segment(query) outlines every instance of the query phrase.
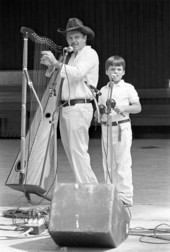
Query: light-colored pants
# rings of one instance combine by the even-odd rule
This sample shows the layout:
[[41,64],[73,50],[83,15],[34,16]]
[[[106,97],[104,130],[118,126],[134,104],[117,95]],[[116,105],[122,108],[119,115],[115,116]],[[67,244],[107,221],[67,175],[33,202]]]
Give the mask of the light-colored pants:
[[104,175],[106,183],[113,183],[121,199],[125,202],[129,204],[133,204],[133,196],[132,173],[132,168],[131,170],[132,162],[131,153],[132,137],[132,133],[131,126],[130,122],[126,123],[122,123],[121,125],[121,141],[118,141],[118,126],[111,126],[111,134],[109,131],[109,127],[102,124],[102,145],[103,163]]
[[91,103],[84,104],[77,104],[73,106],[69,106],[61,108],[60,119],[60,129],[61,139],[66,153],[71,167],[74,173],[75,178],[77,183],[98,183],[97,179],[91,167],[90,161],[90,157],[88,152],[89,140],[89,129],[93,115],[93,109]]

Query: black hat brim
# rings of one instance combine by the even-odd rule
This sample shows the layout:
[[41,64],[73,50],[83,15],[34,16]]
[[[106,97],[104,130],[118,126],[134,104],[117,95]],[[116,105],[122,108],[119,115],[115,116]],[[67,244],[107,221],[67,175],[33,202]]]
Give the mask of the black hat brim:
[[60,28],[56,30],[58,31],[56,32],[58,32],[64,35],[65,36],[66,36],[68,32],[77,31],[78,31],[86,35],[87,35],[87,36],[89,40],[93,40],[95,36],[95,34],[92,29],[86,26],[81,26],[83,27],[76,27],[65,30]]

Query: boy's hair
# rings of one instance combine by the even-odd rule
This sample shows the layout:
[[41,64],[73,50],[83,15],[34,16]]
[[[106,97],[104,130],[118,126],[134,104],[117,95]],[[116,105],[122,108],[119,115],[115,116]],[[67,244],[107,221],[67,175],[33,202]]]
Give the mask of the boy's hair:
[[113,56],[109,57],[106,61],[105,66],[105,70],[109,70],[107,69],[111,66],[122,66],[124,71],[126,66],[125,60],[121,57],[119,56]]

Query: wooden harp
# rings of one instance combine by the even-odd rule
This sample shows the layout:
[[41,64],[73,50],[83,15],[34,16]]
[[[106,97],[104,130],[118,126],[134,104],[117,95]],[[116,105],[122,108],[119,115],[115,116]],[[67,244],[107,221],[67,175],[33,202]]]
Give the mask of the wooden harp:
[[[54,42],[47,38],[38,36],[33,30],[22,26],[21,33],[23,33],[23,67],[22,90],[21,122],[21,147],[16,159],[8,176],[5,185],[11,188],[25,193],[28,200],[30,200],[29,194],[32,193],[45,197],[48,187],[48,177],[49,179],[51,165],[56,165],[57,159],[56,147],[57,135],[57,129],[59,109],[56,109],[56,104],[59,104],[61,83],[59,71],[55,71],[49,79],[45,75],[47,67],[40,65],[41,51],[44,50],[51,50],[58,59],[62,54],[62,47],[55,44]],[[28,39],[34,42],[34,65],[32,73],[33,82],[32,82],[27,70],[28,54]],[[28,96],[27,87],[29,87],[30,99],[30,108],[29,127],[26,127]],[[55,151],[54,156],[54,160],[52,156],[53,151]]]

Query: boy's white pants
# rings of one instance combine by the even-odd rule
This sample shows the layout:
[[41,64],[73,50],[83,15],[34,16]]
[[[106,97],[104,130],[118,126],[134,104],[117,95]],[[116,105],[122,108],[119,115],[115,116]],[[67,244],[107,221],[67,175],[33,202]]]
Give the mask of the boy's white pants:
[[66,153],[71,167],[74,173],[75,177],[77,183],[98,183],[97,179],[91,167],[90,161],[90,157],[88,152],[89,140],[89,129],[93,115],[93,109],[91,103],[84,104],[77,104],[73,106],[69,106],[61,108],[60,117],[60,127],[61,139]]
[[114,184],[119,195],[122,201],[128,204],[133,204],[133,196],[132,173],[132,168],[131,170],[132,162],[131,153],[132,137],[132,133],[131,126],[130,122],[121,124],[121,141],[118,141],[118,126],[111,126],[112,140],[111,140],[108,126],[102,125],[102,145],[103,163],[104,175],[106,183],[112,183]]

